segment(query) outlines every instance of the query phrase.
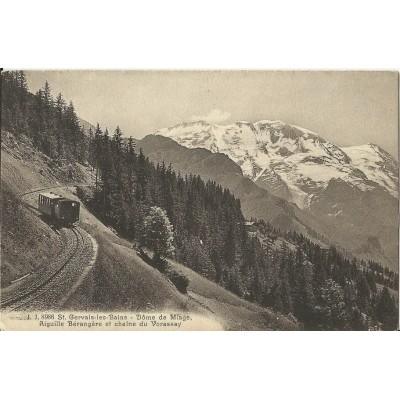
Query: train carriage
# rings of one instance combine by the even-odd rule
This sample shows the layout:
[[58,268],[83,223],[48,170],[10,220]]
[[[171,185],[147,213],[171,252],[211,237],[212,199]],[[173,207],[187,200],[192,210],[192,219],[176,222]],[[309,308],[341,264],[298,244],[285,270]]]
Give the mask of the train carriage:
[[76,201],[66,198],[60,195],[51,192],[39,194],[38,201],[38,208],[41,213],[62,224],[72,224],[79,221],[80,203]]

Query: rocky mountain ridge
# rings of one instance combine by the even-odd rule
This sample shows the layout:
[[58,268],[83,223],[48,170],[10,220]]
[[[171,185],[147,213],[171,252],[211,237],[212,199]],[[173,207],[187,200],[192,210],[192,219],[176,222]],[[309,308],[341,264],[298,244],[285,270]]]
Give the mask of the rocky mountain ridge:
[[398,164],[392,156],[374,144],[341,148],[327,141],[311,131],[279,121],[263,120],[255,123],[242,121],[226,126],[207,123],[203,121],[179,124],[172,127],[158,130],[155,134],[167,137],[188,148],[205,148],[212,152],[225,154],[241,167],[243,174],[253,180],[259,186],[278,196],[296,204],[301,208],[310,208],[314,197],[326,188],[331,179],[340,179],[364,191],[374,190],[379,185],[390,195],[398,199]]

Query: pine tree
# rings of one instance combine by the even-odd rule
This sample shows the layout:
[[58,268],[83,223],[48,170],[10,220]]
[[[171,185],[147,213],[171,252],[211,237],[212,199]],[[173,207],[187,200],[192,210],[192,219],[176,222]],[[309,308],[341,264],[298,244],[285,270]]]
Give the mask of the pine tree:
[[56,137],[57,145],[56,143],[57,151],[58,155],[65,157],[64,151],[65,136],[64,115],[64,111],[66,107],[65,99],[64,101],[61,93],[59,93],[56,99],[55,104],[55,121]]
[[384,287],[378,296],[376,307],[376,315],[378,320],[383,324],[382,326],[384,330],[394,330],[398,328],[398,310],[395,303],[394,299],[390,295],[388,288],[385,285]]
[[92,148],[93,162],[93,167],[94,165],[96,171],[95,174],[95,187],[96,195],[99,191],[100,169],[101,159],[103,158],[102,151],[102,141],[103,133],[101,129],[99,124],[98,123],[94,134],[94,141],[91,147]]
[[298,247],[296,252],[293,271],[291,275],[291,285],[293,296],[293,307],[295,315],[307,324],[312,324],[314,307],[313,278],[313,274],[312,267],[305,257],[302,249]]
[[364,311],[367,307],[369,302],[370,296],[370,289],[367,281],[365,275],[360,273],[357,278],[356,281],[356,286],[358,298],[358,305],[361,311]]
[[317,320],[319,323],[316,328],[319,328],[325,330],[343,330],[350,319],[346,311],[345,296],[343,290],[338,283],[331,279],[328,279],[323,287],[319,288],[318,304],[315,308],[315,313]]

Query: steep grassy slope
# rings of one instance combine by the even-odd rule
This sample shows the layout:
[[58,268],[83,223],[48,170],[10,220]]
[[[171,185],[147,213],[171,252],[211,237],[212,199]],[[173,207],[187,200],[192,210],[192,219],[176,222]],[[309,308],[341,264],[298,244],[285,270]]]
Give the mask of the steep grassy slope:
[[209,310],[216,319],[223,325],[225,329],[232,330],[292,330],[297,328],[297,324],[293,321],[284,316],[239,298],[235,295],[223,289],[215,283],[210,281],[184,266],[175,262],[171,261],[172,268],[183,273],[191,280],[188,289],[188,293],[192,301]]
[[45,223],[40,219],[33,217],[31,211],[23,207],[18,196],[15,196],[11,188],[2,180],[1,203],[2,201],[2,226],[1,249],[1,260],[2,264],[1,273],[1,287],[3,288],[10,285],[14,281],[28,274],[34,273],[45,265],[49,263],[52,258],[56,256],[61,247],[59,241],[57,234]]
[[[80,224],[99,242],[99,256],[93,273],[82,286],[64,306],[68,309],[82,309],[82,304],[86,304],[86,309],[94,309],[104,311],[140,311],[155,312],[172,310],[193,313],[211,320],[213,325],[217,325],[226,330],[294,330],[299,329],[297,323],[281,315],[241,299],[215,283],[208,280],[183,265],[170,260],[173,269],[183,272],[190,280],[187,296],[178,292],[173,284],[161,273],[147,264],[138,256],[130,243],[116,236],[95,219],[89,218],[88,223]],[[90,294],[90,302],[87,295]]]
[[34,150],[29,140],[23,137],[17,142],[13,135],[2,131],[1,156],[1,195],[2,213],[1,260],[2,264],[1,273],[1,287],[9,286],[11,282],[28,274],[32,274],[39,269],[47,265],[60,251],[61,245],[57,233],[50,226],[37,216],[31,208],[20,198],[22,194],[37,188],[71,184],[72,181],[87,182],[83,167],[67,165],[54,165],[50,159],[38,151]]

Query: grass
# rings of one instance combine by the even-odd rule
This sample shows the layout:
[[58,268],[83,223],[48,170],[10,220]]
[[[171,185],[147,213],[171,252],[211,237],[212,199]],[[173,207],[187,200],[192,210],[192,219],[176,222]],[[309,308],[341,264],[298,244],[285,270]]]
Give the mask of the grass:
[[171,267],[176,270],[181,272],[189,278],[188,293],[192,300],[200,305],[214,315],[217,320],[228,330],[294,330],[298,329],[297,324],[286,317],[240,298],[234,294],[226,290],[217,284],[205,278],[188,268],[176,262],[170,261]]
[[[10,191],[6,184],[2,181],[2,212],[1,259],[2,266],[1,271],[1,287],[4,288],[10,285],[12,281],[28,274],[33,274],[38,270],[48,265],[61,249],[61,245],[58,235],[44,222],[30,211],[23,207],[18,197],[14,196]],[[12,286],[18,286],[20,283],[16,283]]]

